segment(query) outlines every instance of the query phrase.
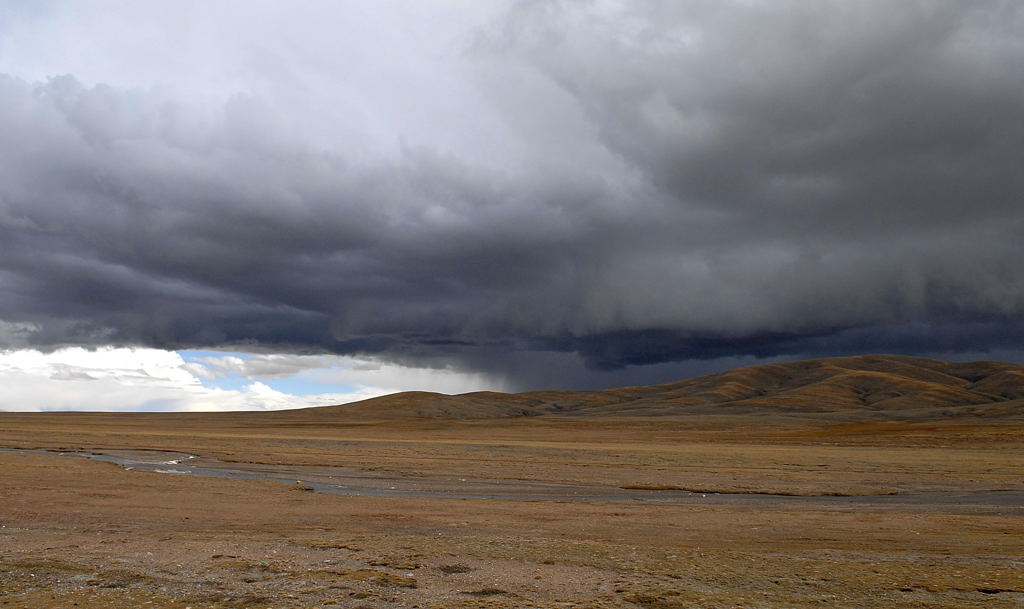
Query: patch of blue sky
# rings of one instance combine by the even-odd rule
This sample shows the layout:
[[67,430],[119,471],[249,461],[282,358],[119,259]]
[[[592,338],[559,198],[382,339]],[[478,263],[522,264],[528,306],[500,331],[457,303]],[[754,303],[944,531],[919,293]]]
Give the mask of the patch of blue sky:
[[[240,390],[253,382],[237,372],[225,372],[222,368],[216,371],[225,375],[217,378],[198,377],[203,385],[207,387],[225,390]],[[248,354],[237,352],[194,350],[181,350],[177,352],[186,363],[196,363],[205,365],[204,358],[218,358],[231,356],[244,360],[251,358]]]
[[215,351],[192,349],[186,350],[178,350],[177,352],[186,362],[193,363],[199,362],[203,358],[217,358],[229,356],[233,356],[245,360],[250,359],[250,355],[242,352],[220,351]]
[[205,378],[200,379],[203,385],[207,387],[225,390],[242,390],[253,382],[237,373],[230,373],[225,376],[218,378],[211,379]]
[[[227,372],[222,369],[218,369],[219,373],[225,375],[218,378],[199,378],[203,385],[211,388],[240,391],[254,382],[258,381],[282,393],[298,396],[303,396],[330,393],[348,393],[357,391],[362,388],[356,385],[329,383],[309,378],[303,373],[289,377],[265,379],[250,379],[236,372]],[[250,354],[240,352],[214,351],[192,349],[177,351],[186,363],[205,364],[204,358],[221,358],[230,356],[245,360],[252,359]]]
[[313,395],[327,393],[351,393],[357,391],[361,388],[355,385],[322,383],[305,377],[301,375],[260,381],[279,392],[300,396]]

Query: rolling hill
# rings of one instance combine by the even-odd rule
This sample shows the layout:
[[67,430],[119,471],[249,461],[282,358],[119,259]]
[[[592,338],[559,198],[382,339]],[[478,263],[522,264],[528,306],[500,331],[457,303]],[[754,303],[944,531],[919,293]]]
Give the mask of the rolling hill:
[[886,419],[917,420],[960,418],[1024,418],[1024,366],[990,361],[959,363],[896,355],[867,355],[810,360],[745,367],[722,373],[658,385],[627,387],[596,391],[537,391],[515,394],[480,392],[452,395],[424,392],[405,392],[342,405],[287,411],[278,414],[291,418],[338,416],[353,419],[436,418],[466,419],[534,416],[586,418],[597,417],[656,417],[698,415],[765,415],[862,421]]

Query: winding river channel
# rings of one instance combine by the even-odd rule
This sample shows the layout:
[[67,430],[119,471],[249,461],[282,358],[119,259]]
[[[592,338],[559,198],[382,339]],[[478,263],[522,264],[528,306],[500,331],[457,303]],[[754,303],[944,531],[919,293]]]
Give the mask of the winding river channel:
[[826,496],[798,496],[761,493],[707,493],[672,490],[632,489],[580,483],[442,476],[424,476],[337,466],[287,465],[226,462],[212,457],[157,450],[107,450],[92,452],[60,452],[42,449],[23,449],[1,448],[5,452],[82,458],[116,464],[127,470],[166,474],[266,481],[291,484],[303,490],[337,495],[422,498],[485,499],[570,502],[619,502],[681,505],[740,503],[766,508],[794,503],[820,503],[824,507],[857,506],[863,508],[919,509],[948,512],[998,512],[1024,516],[1024,492],[1014,490],[914,493],[890,495]]

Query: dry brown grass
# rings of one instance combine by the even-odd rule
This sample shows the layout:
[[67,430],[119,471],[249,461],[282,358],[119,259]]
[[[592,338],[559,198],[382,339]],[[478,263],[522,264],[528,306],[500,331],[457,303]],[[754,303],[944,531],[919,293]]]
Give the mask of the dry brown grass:
[[[1016,415],[867,420],[854,416],[764,418],[762,411],[643,417],[510,417],[451,420],[426,419],[352,420],[338,408],[315,413],[247,414],[0,414],[0,446],[72,449],[156,449],[208,455],[239,462],[348,466],[377,475],[439,477],[456,475],[645,488],[802,495],[920,494],[920,503],[889,505],[817,500],[747,502],[740,496],[702,505],[345,497],[293,491],[296,485],[123,471],[114,465],[51,455],[0,453],[0,608],[130,608],[490,607],[723,608],[794,609],[819,606],[881,608],[1017,608],[1024,602],[1024,514],[1019,506],[941,504],[926,498],[952,492],[1024,489],[1024,425]],[[1010,394],[1013,384],[984,365],[941,366],[874,360],[864,364],[886,369],[828,378],[863,389],[882,375],[926,369],[914,383],[932,384],[971,375]],[[836,362],[804,370],[764,366],[726,377],[719,394],[744,399],[744,386],[777,387],[776,397],[814,376],[820,385]],[[662,387],[692,401],[711,384]],[[635,404],[644,387],[608,392]],[[536,399],[565,403],[571,395],[547,391]]]

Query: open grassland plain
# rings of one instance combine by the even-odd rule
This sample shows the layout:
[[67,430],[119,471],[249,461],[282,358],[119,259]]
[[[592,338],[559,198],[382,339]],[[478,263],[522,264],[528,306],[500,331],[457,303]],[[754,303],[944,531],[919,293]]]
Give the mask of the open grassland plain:
[[[0,448],[0,479],[0,608],[137,608],[487,607],[675,609],[844,607],[873,608],[1019,608],[1024,602],[1024,423],[1013,406],[1012,383],[1004,383],[985,408],[943,405],[927,416],[927,404],[899,396],[900,416],[881,417],[864,390],[828,411],[769,417],[764,409],[680,412],[662,399],[652,417],[632,405],[598,417],[588,396],[585,415],[573,414],[573,407],[521,417],[524,397],[493,395],[487,418],[366,416],[366,404],[282,413],[136,414],[0,414]],[[286,474],[322,480],[339,475],[348,493],[310,492],[307,483],[135,471],[57,451],[126,455],[185,468],[183,460],[260,475]],[[442,396],[419,402],[407,395],[392,398],[398,406],[453,408]],[[486,499],[463,491],[484,482],[504,491]],[[762,379],[763,409],[777,408]],[[873,376],[869,382],[890,394],[889,380]],[[550,397],[528,407],[551,410]],[[815,393],[831,393],[819,377]],[[560,408],[572,401],[559,393]]]
[[[405,479],[468,477],[704,491],[699,503],[598,502],[350,496],[304,492],[293,484],[129,471],[112,464],[47,453],[0,452],[0,602],[6,607],[648,607],[1019,607],[1024,600],[1024,511],[1013,503],[941,502],[944,493],[1024,491],[1024,429],[1015,425],[891,424],[801,427],[640,420],[594,421],[531,419],[476,421],[410,421],[329,427],[233,425],[228,415],[178,415],[158,417],[91,415],[7,415],[0,417],[3,445],[97,452],[154,448],[259,464],[343,465],[363,470],[380,486]],[[894,493],[918,499],[905,503],[854,503],[843,499]],[[765,497],[756,493],[785,493],[801,497]]]

